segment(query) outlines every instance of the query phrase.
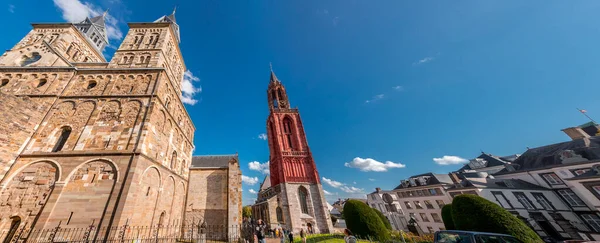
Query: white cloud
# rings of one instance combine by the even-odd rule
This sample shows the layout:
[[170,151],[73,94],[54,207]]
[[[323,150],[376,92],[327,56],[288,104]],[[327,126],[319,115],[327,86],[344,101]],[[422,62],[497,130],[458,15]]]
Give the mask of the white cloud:
[[399,85],[392,87],[394,90],[399,91],[403,91],[404,89],[404,87]]
[[257,194],[257,192],[253,189],[249,189],[249,193],[253,194]]
[[198,82],[201,80],[193,74],[190,70],[188,70],[184,72],[184,77],[181,82],[181,87],[182,93],[181,98],[183,103],[187,104],[192,105],[196,104],[198,100],[194,99],[194,95],[201,92],[202,90],[201,86],[199,85],[195,85],[194,82]]
[[375,179],[371,178],[367,179],[370,181],[375,181]]
[[328,190],[323,190],[324,194],[327,195],[334,195],[332,193],[327,191]]
[[358,183],[355,181],[352,183],[356,185]]
[[267,140],[267,135],[264,133],[262,133],[258,135],[258,138],[262,140]]
[[322,176],[322,180],[329,185],[335,188],[338,188],[344,185],[343,183],[336,181],[323,177]]
[[441,165],[451,165],[462,164],[467,162],[469,161],[465,159],[457,156],[453,156],[445,155],[441,158],[433,158],[433,160],[436,164]]
[[421,59],[413,64],[418,65],[430,62],[436,59],[434,58],[436,57],[426,57],[422,59]]
[[346,168],[347,167],[360,169],[362,171],[367,172],[371,171],[376,172],[384,172],[388,170],[389,169],[398,168],[402,168],[406,167],[406,165],[399,163],[395,163],[391,161],[387,161],[384,163],[377,161],[373,159],[369,158],[364,159],[359,157],[356,157],[350,162],[345,163]]
[[337,26],[340,20],[340,18],[336,16],[336,17],[333,18],[332,21],[334,27]]
[[364,193],[364,189],[358,188],[352,186],[348,187],[350,186],[344,186],[340,187],[341,190],[347,193]]
[[265,162],[266,163],[261,163],[257,161],[253,161],[248,164],[249,169],[252,170],[260,172],[263,174],[268,174],[270,173],[269,168],[269,161]]
[[8,5],[8,10],[10,13],[14,13],[15,11],[15,6],[11,4]]
[[365,101],[365,103],[371,103],[382,99],[386,96],[383,94],[380,94],[376,95],[372,98],[368,100]]
[[[102,15],[104,11],[98,7],[90,3],[84,2],[79,1],[81,0],[53,0],[54,4],[59,8],[62,14],[63,19],[70,22],[75,23],[83,21],[87,17],[93,17],[97,16]],[[118,40],[123,39],[123,34],[118,26],[118,22],[109,12],[106,17],[106,28],[107,34],[109,39]]]
[[242,182],[243,182],[249,185],[256,185],[254,184],[258,183],[258,178],[256,177],[250,177],[243,175],[242,176]]

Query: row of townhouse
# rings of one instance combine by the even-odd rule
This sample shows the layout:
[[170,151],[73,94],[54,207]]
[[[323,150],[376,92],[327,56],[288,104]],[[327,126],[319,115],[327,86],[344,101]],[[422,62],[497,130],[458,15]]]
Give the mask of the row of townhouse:
[[[563,130],[571,139],[570,141],[529,149],[521,155],[515,155],[502,157],[483,153],[458,170],[447,174],[438,174],[428,173],[414,176],[402,181],[400,185],[388,191],[378,189],[367,195],[367,203],[372,207],[379,210],[389,218],[404,218],[405,222],[414,219],[422,232],[429,233],[445,229],[441,217],[441,206],[452,202],[453,197],[462,194],[472,194],[481,196],[501,206],[525,222],[542,237],[549,240],[565,240],[569,239],[600,240],[600,145],[599,126],[593,122],[576,127],[568,128]],[[397,225],[396,230],[409,230],[405,225]]]

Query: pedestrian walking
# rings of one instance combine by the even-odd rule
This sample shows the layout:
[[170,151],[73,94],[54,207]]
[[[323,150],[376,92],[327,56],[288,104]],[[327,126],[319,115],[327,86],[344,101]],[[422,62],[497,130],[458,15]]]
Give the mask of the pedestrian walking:
[[305,233],[304,229],[301,229],[300,234],[300,238],[301,236],[302,243],[306,243],[306,231]]
[[256,234],[258,242],[259,243],[266,243],[265,236],[265,226],[264,221],[263,223],[261,219],[259,219],[257,223],[256,230]]
[[344,228],[344,232],[345,238],[344,236],[345,243],[357,243],[356,238],[350,230],[346,228],[345,230]]
[[294,239],[294,237],[293,232],[290,228],[288,236],[289,240],[290,243],[293,243]]

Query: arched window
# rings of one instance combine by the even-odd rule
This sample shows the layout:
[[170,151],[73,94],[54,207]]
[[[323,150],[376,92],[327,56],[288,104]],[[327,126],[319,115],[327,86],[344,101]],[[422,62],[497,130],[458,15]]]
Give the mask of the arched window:
[[128,61],[128,57],[126,56],[124,57],[123,58],[123,62],[125,65]]
[[21,218],[17,216],[11,218],[11,224],[8,232],[5,237],[4,242],[11,242],[11,241],[17,232],[18,229],[21,223]]
[[145,63],[145,57],[144,56],[140,56],[140,63],[143,63],[141,64]]
[[274,108],[278,108],[278,102],[275,91],[274,89],[271,93],[271,95],[273,103]]
[[43,86],[47,83],[47,80],[46,79],[42,79],[38,82],[37,87],[38,88],[39,88]]
[[9,80],[7,79],[2,79],[2,81],[0,83],[0,88],[6,86],[9,82]]
[[52,152],[56,152],[61,151],[69,137],[71,133],[71,128],[69,127],[63,127],[60,135],[58,139],[56,144],[53,149]]
[[288,146],[290,150],[294,149],[294,147],[292,137],[292,124],[291,120],[287,117],[285,117],[283,123],[284,129],[284,135],[288,144]]
[[305,187],[300,187],[298,192],[299,196],[299,200],[301,208],[301,212],[305,214],[308,214],[308,206],[307,202],[308,198],[308,193]]
[[170,166],[171,169],[175,169],[174,166],[175,168],[175,164],[177,160],[177,153],[174,151],[172,155]]
[[277,207],[276,210],[277,221],[279,222],[283,222],[283,213],[281,207]]
[[91,80],[88,82],[87,89],[91,89],[97,86],[97,82],[93,80]]

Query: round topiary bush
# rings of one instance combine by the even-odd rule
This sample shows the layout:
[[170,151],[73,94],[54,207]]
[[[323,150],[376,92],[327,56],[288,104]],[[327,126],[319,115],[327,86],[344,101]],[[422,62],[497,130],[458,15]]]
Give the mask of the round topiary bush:
[[441,212],[442,219],[444,223],[446,230],[455,230],[454,221],[453,223],[452,216],[452,204],[448,204],[444,206],[443,205]]
[[391,224],[387,218],[378,210],[374,208],[371,208],[377,215],[382,221],[383,222],[385,227],[389,230],[392,230],[392,228]]
[[367,204],[357,200],[348,200],[345,204],[343,210],[343,216],[345,220],[347,228],[351,230],[357,237],[364,238],[370,237],[381,242],[384,242],[390,239],[389,233],[381,219],[377,215]]
[[452,217],[454,225],[457,230],[462,230],[486,232],[499,233],[511,235],[526,243],[539,242],[543,242],[539,236],[525,223],[500,206],[476,195],[470,195],[464,194],[454,197],[452,204]]

